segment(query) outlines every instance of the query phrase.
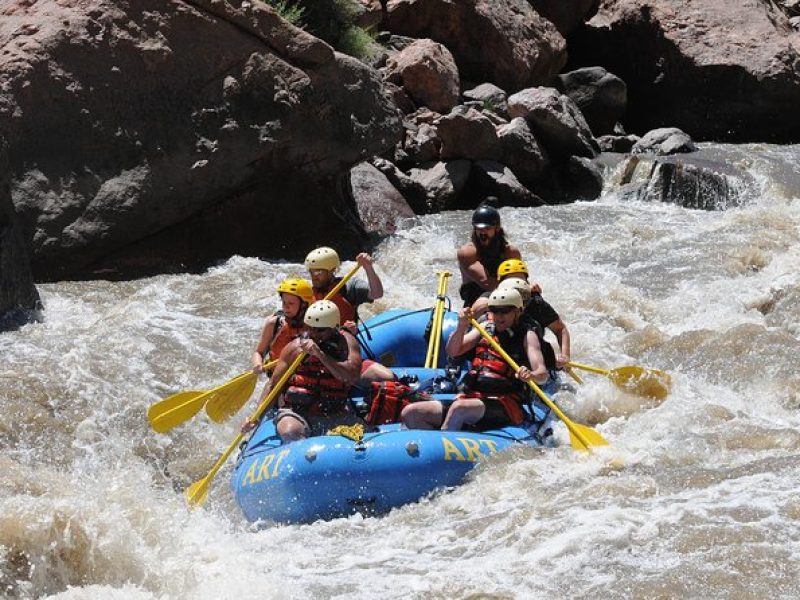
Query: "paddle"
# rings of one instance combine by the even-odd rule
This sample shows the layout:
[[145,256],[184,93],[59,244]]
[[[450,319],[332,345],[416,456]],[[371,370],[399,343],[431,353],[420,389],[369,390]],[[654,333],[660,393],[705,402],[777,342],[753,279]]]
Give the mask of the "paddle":
[[441,337],[444,309],[446,297],[447,283],[447,279],[451,276],[451,272],[443,271],[438,273],[439,276],[436,301],[433,314],[433,320],[426,357],[424,365],[425,368],[436,368],[441,344]]
[[[240,432],[231,444],[217,461],[206,476],[194,483],[186,489],[185,494],[188,504],[193,507],[204,504],[207,498],[210,483],[216,474],[234,450],[243,440],[245,433]],[[305,352],[301,352],[258,407],[256,411],[248,420],[257,421],[279,394],[288,380],[294,373],[306,356]]]
[[624,390],[644,396],[659,399],[665,398],[669,393],[671,385],[671,378],[668,373],[655,369],[646,368],[638,366],[624,366],[609,370],[573,362],[568,362],[568,366],[606,376],[616,385]]
[[[573,423],[539,387],[534,381],[527,381],[527,383],[549,408],[562,420],[569,430],[571,443],[574,448],[581,450],[588,450],[593,446],[609,445],[608,443],[599,433],[587,426]],[[520,368],[495,339],[474,319],[470,319],[471,325],[477,329],[480,333],[516,372],[518,372]]]
[[[249,399],[255,386],[257,375],[251,371],[239,376],[243,378],[252,378],[252,386],[246,391],[244,387],[240,389],[238,394],[235,389],[232,393],[218,394],[213,398],[209,399],[206,405],[206,412],[211,420],[217,423],[221,423],[236,414]],[[326,295],[324,299],[328,300],[341,290],[344,285],[352,278],[361,266],[357,264],[346,274],[342,278]],[[272,367],[278,361],[272,361],[266,368]]]

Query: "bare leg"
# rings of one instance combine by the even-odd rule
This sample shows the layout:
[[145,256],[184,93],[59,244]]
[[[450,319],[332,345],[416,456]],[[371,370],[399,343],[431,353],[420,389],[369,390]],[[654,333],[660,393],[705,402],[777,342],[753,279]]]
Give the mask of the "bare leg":
[[461,429],[465,423],[469,424],[473,424],[479,421],[485,413],[485,407],[482,401],[477,398],[466,398],[458,397],[450,407],[446,417],[441,426],[441,430],[457,431]]
[[297,419],[291,416],[285,416],[278,421],[276,429],[283,443],[287,443],[304,439],[306,438],[306,433],[304,424]]
[[404,425],[409,429],[422,429],[429,430],[438,428],[442,422],[443,407],[441,402],[436,400],[411,403],[405,407],[401,414],[401,419]]

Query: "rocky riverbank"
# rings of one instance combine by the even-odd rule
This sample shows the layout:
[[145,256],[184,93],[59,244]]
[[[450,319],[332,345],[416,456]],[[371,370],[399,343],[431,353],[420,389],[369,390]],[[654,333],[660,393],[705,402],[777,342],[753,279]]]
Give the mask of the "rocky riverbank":
[[689,158],[697,140],[798,141],[800,133],[800,40],[797,3],[741,0],[734,3],[693,0],[456,1],[424,0],[362,1],[361,23],[379,33],[374,50],[360,60],[334,51],[327,43],[283,20],[270,5],[257,1],[184,0],[13,0],[0,6],[0,132],[8,157],[0,175],[0,314],[36,315],[39,303],[32,281],[85,278],[128,278],[151,273],[201,268],[233,254],[295,258],[323,241],[349,255],[392,230],[397,217],[472,206],[487,193],[508,205],[531,206],[597,198],[602,188],[607,151],[622,153],[627,193],[709,209],[721,204],[698,199],[697,189],[725,195],[725,206],[735,204],[736,187],[747,179],[733,164]]

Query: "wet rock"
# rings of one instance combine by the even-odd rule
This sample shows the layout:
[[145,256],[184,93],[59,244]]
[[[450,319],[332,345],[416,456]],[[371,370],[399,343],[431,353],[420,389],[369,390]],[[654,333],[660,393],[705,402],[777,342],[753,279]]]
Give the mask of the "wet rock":
[[693,152],[697,150],[696,146],[689,136],[678,128],[660,128],[648,132],[634,144],[630,151],[634,154],[643,154],[647,153],[661,155],[668,155],[672,154]]
[[633,147],[640,139],[640,137],[635,135],[605,135],[597,138],[598,144],[602,152],[611,152],[626,153],[630,152]]
[[589,200],[594,200],[600,197],[603,189],[603,173],[601,168],[593,161],[584,157],[572,156],[561,169],[559,175],[564,201]]
[[648,202],[667,202],[690,208],[709,210],[720,210],[741,205],[751,197],[755,186],[751,176],[744,170],[730,163],[683,155],[660,157],[638,155],[626,158],[615,168],[614,173],[609,179],[612,190],[616,189],[621,196]]

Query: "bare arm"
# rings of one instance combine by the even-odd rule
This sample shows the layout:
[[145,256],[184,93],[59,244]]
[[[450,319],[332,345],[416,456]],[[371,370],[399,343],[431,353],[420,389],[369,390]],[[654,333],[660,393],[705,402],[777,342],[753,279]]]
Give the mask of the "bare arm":
[[271,343],[274,337],[278,318],[276,315],[272,315],[266,319],[261,334],[260,339],[251,357],[253,372],[260,374],[263,370],[262,366],[264,358]]
[[355,258],[359,265],[363,268],[367,278],[369,288],[369,292],[368,296],[370,300],[375,300],[380,298],[383,296],[384,292],[381,280],[374,268],[372,257],[367,253],[361,253]]
[[530,330],[526,333],[525,342],[525,350],[531,368],[521,367],[517,374],[518,379],[525,381],[532,380],[541,385],[547,382],[549,375],[546,368],[537,335],[534,331]]
[[496,279],[488,274],[483,265],[479,262],[478,257],[477,250],[473,244],[469,243],[461,247],[457,252],[457,257],[463,282],[475,282],[484,289],[489,290],[496,286]]
[[453,357],[459,356],[475,347],[480,339],[480,334],[477,330],[467,331],[473,314],[469,307],[464,307],[459,313],[459,317],[457,326],[455,330],[448,339],[445,350],[448,356]]
[[317,357],[333,376],[346,384],[351,385],[357,381],[360,375],[362,360],[359,346],[354,337],[348,331],[342,331],[341,333],[346,341],[348,348],[348,354],[346,359],[342,362],[337,361],[320,350],[312,340],[304,340],[312,343],[313,347],[308,352]]
[[556,356],[556,360],[559,368],[563,368],[567,362],[569,362],[571,354],[571,349],[570,344],[571,340],[568,328],[564,322],[560,318],[549,324],[548,327],[555,334],[557,339],[558,339],[560,352]]

